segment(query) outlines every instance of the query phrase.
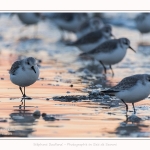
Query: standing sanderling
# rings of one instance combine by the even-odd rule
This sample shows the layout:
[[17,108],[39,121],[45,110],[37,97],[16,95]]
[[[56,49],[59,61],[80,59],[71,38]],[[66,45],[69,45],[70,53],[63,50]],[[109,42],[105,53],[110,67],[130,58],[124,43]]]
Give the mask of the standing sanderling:
[[[28,58],[20,60],[21,61],[17,61],[13,63],[9,72],[10,76],[10,80],[13,81],[11,82],[19,86],[19,88],[23,96],[23,98],[27,98],[26,94],[25,93],[25,88],[26,86],[30,86],[32,84],[36,82],[39,76],[39,69],[36,63],[36,60],[32,57],[28,57]],[[23,94],[22,87],[24,87],[24,92]]]
[[125,78],[115,86],[107,90],[100,92],[113,94],[118,98],[125,104],[126,108],[126,112],[128,112],[128,105],[125,103],[132,103],[133,109],[134,109],[134,113],[136,113],[135,109],[134,104],[135,103],[144,99],[147,98],[150,93],[150,75],[146,74],[136,74],[138,75],[133,75]]
[[114,75],[114,73],[112,69],[111,65],[118,63],[123,59],[126,53],[127,49],[128,48],[132,49],[134,52],[135,50],[131,48],[130,43],[130,41],[126,38],[120,38],[118,39],[114,39],[106,41],[100,45],[96,48],[86,53],[83,53],[79,55],[82,56],[89,56],[100,62],[104,69],[104,70],[106,74],[106,69],[105,65],[109,65],[109,66],[112,71],[112,75]]
[[141,34],[142,34],[150,32],[150,13],[140,13],[135,19],[137,29],[139,30]]
[[86,52],[87,52],[95,48],[101,44],[102,43],[110,39],[111,37],[112,36],[113,36],[111,32],[112,30],[110,25],[105,25],[104,27],[99,30],[89,33],[84,36],[83,36],[79,39],[76,41],[72,43],[66,45],[73,46],[77,46],[81,51]]

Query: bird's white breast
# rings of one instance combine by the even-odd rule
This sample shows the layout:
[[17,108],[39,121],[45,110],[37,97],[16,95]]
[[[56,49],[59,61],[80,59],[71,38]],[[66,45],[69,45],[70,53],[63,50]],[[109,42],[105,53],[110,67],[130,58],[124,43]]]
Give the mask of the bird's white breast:
[[93,53],[93,56],[96,60],[101,61],[106,65],[112,65],[117,63],[121,61],[124,57],[126,53],[126,50],[122,49],[121,47],[117,47],[114,51],[107,52],[103,52],[97,53],[94,55]]
[[13,83],[17,85],[22,87],[29,86],[35,82],[36,82],[39,76],[39,71],[38,67],[35,67],[36,73],[31,69],[30,70],[28,69],[22,70],[21,66],[16,72],[16,74],[14,75],[10,74],[10,78]]
[[123,100],[128,103],[132,103],[137,102],[146,98],[147,98],[150,93],[150,83],[146,83],[144,86],[141,82],[138,82],[134,87],[129,89],[130,90],[119,91],[121,92],[116,93],[116,97],[118,97],[118,98]]
[[150,15],[147,15],[149,16],[145,16],[147,17],[143,20],[142,21],[140,20],[137,21],[137,28],[141,31],[139,32],[145,33],[150,32]]

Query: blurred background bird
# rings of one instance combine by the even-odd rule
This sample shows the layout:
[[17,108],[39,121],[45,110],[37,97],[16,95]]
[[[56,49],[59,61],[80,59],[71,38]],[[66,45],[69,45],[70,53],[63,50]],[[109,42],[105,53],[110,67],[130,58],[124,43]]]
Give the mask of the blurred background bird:
[[102,43],[108,40],[113,36],[112,31],[112,29],[110,25],[105,25],[104,27],[96,31],[91,32],[82,37],[76,41],[72,43],[69,43],[66,45],[70,46],[74,46],[78,47],[81,51],[86,52],[87,52],[95,48],[101,44]]
[[35,31],[34,32],[34,36],[32,37],[36,38],[36,35],[38,31],[38,23],[45,18],[44,17],[44,16],[41,15],[41,13],[31,13],[27,12],[29,13],[12,13],[11,16],[16,15],[18,16],[18,18],[24,26],[21,30],[21,32],[27,28],[29,26],[34,25]]

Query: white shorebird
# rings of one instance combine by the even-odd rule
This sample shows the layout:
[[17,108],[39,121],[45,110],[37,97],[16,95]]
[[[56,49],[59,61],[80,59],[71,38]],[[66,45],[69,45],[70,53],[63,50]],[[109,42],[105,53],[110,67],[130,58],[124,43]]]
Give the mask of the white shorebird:
[[78,47],[81,51],[86,52],[88,52],[93,49],[100,45],[102,43],[110,39],[112,35],[111,30],[112,30],[110,25],[105,25],[104,27],[99,30],[89,33],[82,37],[76,41],[72,43],[66,44],[69,46],[74,46]]
[[100,62],[104,69],[104,70],[106,74],[106,69],[105,65],[109,65],[109,66],[112,71],[112,75],[114,75],[114,73],[112,69],[111,65],[113,65],[120,62],[125,56],[128,48],[132,49],[134,52],[136,51],[131,48],[130,43],[130,41],[126,38],[121,38],[117,39],[112,39],[104,42],[96,48],[86,53],[83,53],[79,55],[82,56],[88,56]]
[[140,13],[135,19],[137,29],[139,30],[141,34],[149,33],[150,31],[150,13]]
[[[29,86],[36,82],[39,76],[39,69],[36,63],[36,60],[32,57],[28,57],[28,58],[20,60],[21,61],[17,61],[13,63],[9,72],[10,76],[10,78],[11,82],[19,86],[19,88],[23,96],[23,98],[26,98],[27,97],[25,93],[25,87]],[[22,87],[24,87],[24,92],[22,91]]]
[[134,105],[134,103],[138,102],[146,98],[147,98],[150,93],[150,75],[146,74],[137,74],[125,78],[115,86],[107,90],[103,91],[100,92],[104,93],[108,93],[113,94],[118,98],[125,104],[126,108],[126,112],[128,112],[128,105],[125,103],[132,103],[133,109],[134,109],[134,113],[136,113]]
[[77,32],[81,26],[87,19],[87,14],[85,13],[58,13],[54,14],[54,16],[52,17],[51,18],[55,24],[59,29],[64,30],[71,32]]

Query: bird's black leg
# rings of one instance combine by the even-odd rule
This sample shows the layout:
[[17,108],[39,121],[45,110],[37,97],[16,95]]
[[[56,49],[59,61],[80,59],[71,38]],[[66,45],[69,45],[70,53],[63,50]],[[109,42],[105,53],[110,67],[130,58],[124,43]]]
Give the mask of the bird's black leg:
[[112,68],[111,65],[109,66],[112,72],[112,78],[114,75],[114,73]]
[[21,91],[22,95],[24,95],[21,87],[19,87],[20,91]]
[[25,86],[24,88],[24,92],[23,97],[26,97],[25,90]]
[[25,86],[24,88],[24,92],[23,94],[22,87],[19,87],[20,90],[22,94],[23,98],[27,97],[25,93]]
[[[33,99],[30,97],[26,96],[25,91],[25,86],[24,88],[24,92],[23,94],[22,87],[19,87],[20,90],[22,94],[22,98],[25,99]],[[22,100],[21,101],[22,103]],[[21,103],[21,105],[22,105],[22,104]]]
[[133,108],[134,110],[134,114],[136,114],[136,109],[135,111],[134,103],[132,103]]
[[104,69],[105,75],[106,73],[106,68],[103,63],[102,61],[99,61],[103,67]]
[[125,104],[126,108],[126,112],[128,112],[128,105],[124,102],[125,101],[121,99],[121,101]]
[[25,109],[25,97],[24,99],[24,111]]

